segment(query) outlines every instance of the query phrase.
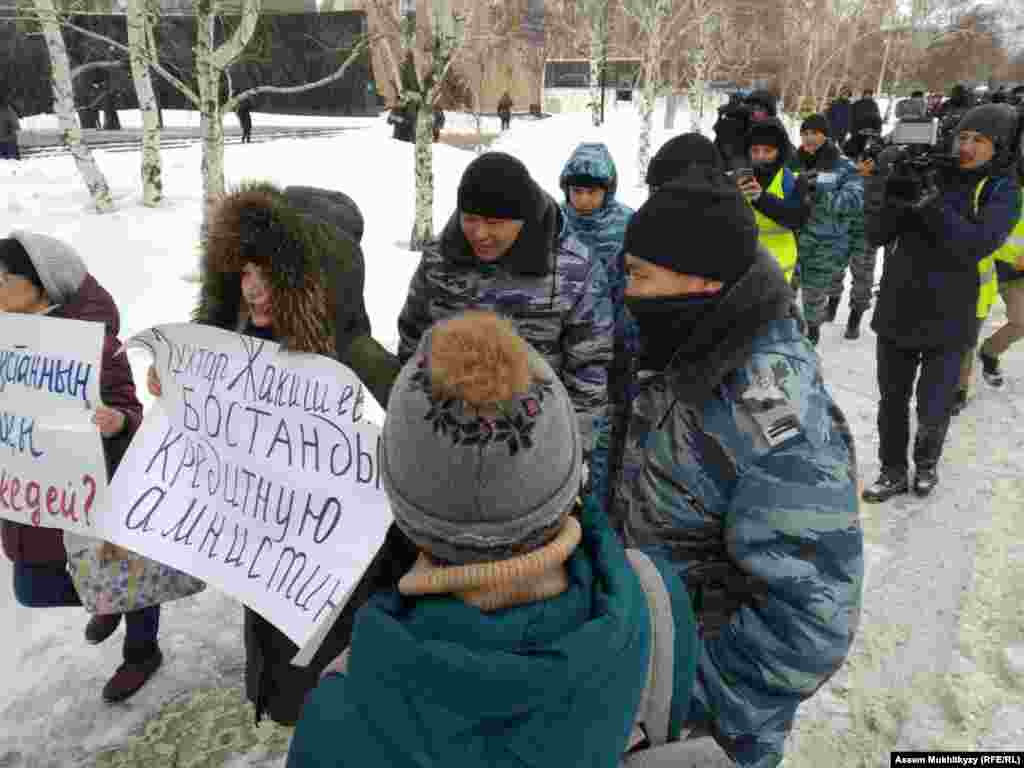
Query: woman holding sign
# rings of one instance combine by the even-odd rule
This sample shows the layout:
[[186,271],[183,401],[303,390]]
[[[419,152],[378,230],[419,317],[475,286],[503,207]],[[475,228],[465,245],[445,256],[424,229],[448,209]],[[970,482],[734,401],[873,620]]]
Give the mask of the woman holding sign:
[[[352,200],[340,192],[306,187],[277,188],[269,184],[248,184],[223,199],[212,211],[204,251],[203,285],[194,321],[279,343],[290,350],[324,355],[349,366],[385,408],[391,385],[401,367],[396,358],[372,338],[363,299],[364,264],[359,242],[363,227],[362,217]],[[303,702],[325,665],[348,645],[354,612],[376,590],[392,588],[415,559],[415,549],[393,525],[385,542],[308,667],[298,667],[289,663],[299,649],[288,637],[251,608],[245,608],[246,686],[258,720],[265,714],[281,724],[292,725],[298,720]],[[155,367],[150,367],[148,388],[155,397],[162,393]]]
[[[100,322],[105,325],[100,382],[101,404],[96,405],[93,421],[100,430],[108,475],[112,476],[142,419],[142,407],[136,396],[130,367],[124,356],[118,356],[119,313],[111,296],[90,274],[79,256],[67,244],[47,236],[17,231],[0,242],[0,311]],[[83,605],[68,570],[63,533],[60,529],[28,526],[8,520],[2,520],[3,552],[14,562],[14,589],[18,602],[28,607],[58,607]],[[110,702],[124,701],[142,687],[162,664],[162,655],[157,642],[161,606],[155,605],[125,613],[124,662],[103,688],[103,699]],[[89,643],[98,644],[110,637],[120,624],[121,613],[92,616],[84,634]],[[123,559],[131,556],[112,545],[102,545],[108,558]]]

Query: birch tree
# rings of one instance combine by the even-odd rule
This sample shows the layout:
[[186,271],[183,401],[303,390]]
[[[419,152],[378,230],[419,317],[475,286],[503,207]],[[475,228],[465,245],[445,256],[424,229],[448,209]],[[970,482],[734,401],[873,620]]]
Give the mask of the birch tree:
[[399,16],[392,0],[372,0],[371,6],[385,30],[378,41],[387,67],[387,73],[401,105],[414,107],[416,115],[415,150],[415,181],[416,199],[414,220],[410,241],[410,250],[417,251],[433,238],[433,111],[448,73],[465,41],[465,29],[472,21],[465,16],[450,10],[448,0],[419,0],[423,13],[415,11]]
[[589,58],[590,74],[590,103],[592,114],[593,126],[599,126],[601,122],[602,71],[607,63],[609,39],[609,0],[577,0],[579,11],[585,18],[590,32]]
[[[333,51],[344,58],[336,70],[317,81],[286,86],[276,85],[259,85],[221,101],[220,82],[227,74],[228,67],[240,57],[253,37],[260,17],[262,0],[243,0],[237,26],[218,47],[214,35],[218,18],[224,7],[224,0],[198,0],[194,5],[196,24],[196,41],[194,52],[195,89],[171,73],[161,64],[151,23],[152,16],[147,17],[148,25],[137,26],[134,33],[129,22],[129,34],[145,34],[145,47],[139,38],[134,55],[182,94],[200,113],[200,130],[202,142],[201,174],[204,201],[201,232],[205,238],[208,209],[225,193],[223,114],[232,112],[242,101],[266,93],[286,94],[303,92],[326,85],[342,77],[350,66],[363,52],[374,38],[369,36],[358,37],[350,48]],[[85,36],[100,40],[129,56],[133,55],[132,47],[65,20],[66,26]],[[144,4],[155,0],[131,0]],[[159,109],[153,99],[153,112]],[[147,7],[143,4],[141,11],[146,13]]]
[[69,150],[88,190],[93,204],[98,213],[112,212],[114,206],[109,186],[90,149],[83,141],[81,130],[76,119],[71,68],[61,26],[53,0],[33,0],[35,13],[41,26],[51,62],[51,81],[54,99],[54,104],[63,143]]
[[638,185],[644,185],[650,157],[652,119],[657,97],[663,88],[662,75],[662,66],[668,34],[674,22],[685,12],[685,8],[676,8],[671,0],[622,0],[624,10],[639,23],[642,35],[641,66],[643,86],[640,92],[639,109],[641,124],[637,153]]
[[157,56],[153,29],[154,19],[159,7],[154,6],[155,0],[127,0],[127,31],[132,77],[143,121],[141,176],[143,188],[143,205],[150,207],[158,206],[162,199],[162,165],[160,149],[160,116],[148,63]]

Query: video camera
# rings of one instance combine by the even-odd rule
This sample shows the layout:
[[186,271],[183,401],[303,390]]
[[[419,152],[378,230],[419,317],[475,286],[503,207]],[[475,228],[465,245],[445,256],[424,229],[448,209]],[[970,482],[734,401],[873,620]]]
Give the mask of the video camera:
[[938,191],[937,177],[940,172],[956,166],[957,158],[952,152],[952,141],[949,136],[943,136],[943,124],[937,118],[907,118],[897,122],[891,134],[884,138],[879,131],[865,130],[860,132],[864,139],[864,146],[860,156],[860,160],[872,160],[878,165],[879,157],[885,152],[889,173],[886,189],[888,199],[915,207],[931,199]]

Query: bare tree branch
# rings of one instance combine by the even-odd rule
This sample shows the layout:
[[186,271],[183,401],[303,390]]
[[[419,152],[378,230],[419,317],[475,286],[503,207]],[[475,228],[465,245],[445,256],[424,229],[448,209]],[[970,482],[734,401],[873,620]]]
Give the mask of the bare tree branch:
[[244,101],[264,93],[288,94],[304,92],[326,85],[342,77],[348,69],[379,35],[365,37],[356,43],[349,54],[339,68],[332,73],[314,82],[291,86],[258,86],[247,90],[228,100],[223,107],[223,111],[233,111]]
[[71,70],[71,74],[72,80],[90,71],[100,69],[116,69],[124,66],[125,62],[117,60],[111,60],[109,61],[94,61],[83,64],[76,67]]
[[[199,106],[199,99],[196,93],[183,82],[163,68],[160,63],[149,56],[145,56],[146,62],[153,70],[185,96],[197,107]],[[64,26],[86,36],[103,42],[125,53],[130,54],[130,50],[127,46],[104,35],[79,26],[65,19],[59,22]]]

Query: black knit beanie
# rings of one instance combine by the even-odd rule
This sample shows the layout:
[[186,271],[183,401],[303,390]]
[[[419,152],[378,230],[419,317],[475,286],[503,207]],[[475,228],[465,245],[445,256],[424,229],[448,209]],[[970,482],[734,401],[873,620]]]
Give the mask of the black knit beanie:
[[660,186],[681,175],[691,166],[699,164],[709,166],[717,170],[724,170],[724,164],[719,151],[709,139],[697,133],[685,133],[672,138],[662,146],[651,160],[646,175],[645,182],[651,186]]
[[812,131],[821,133],[827,137],[830,135],[830,126],[828,121],[822,114],[812,114],[803,121],[800,128],[800,132]]
[[541,206],[541,192],[523,163],[513,156],[498,152],[484,153],[472,162],[465,170],[458,189],[458,207],[460,212],[501,219],[534,220]]
[[957,127],[957,132],[970,130],[981,134],[990,139],[997,148],[1006,150],[1013,139],[1016,126],[1017,116],[1016,111],[1010,105],[997,103],[978,106],[971,109],[964,115]]
[[781,150],[788,146],[788,138],[776,120],[753,122],[746,137],[747,150],[754,145],[774,147]]
[[[752,210],[735,184],[720,171],[703,166],[694,166],[683,175],[660,187],[631,218],[625,235],[624,252],[679,273],[719,280],[728,286],[744,275],[755,261],[758,238],[758,229]],[[707,247],[706,243],[714,243],[713,249]]]
[[19,241],[15,238],[0,239],[0,270],[12,275],[23,277],[28,280],[41,291],[45,292],[45,288],[39,275],[29,255]]

